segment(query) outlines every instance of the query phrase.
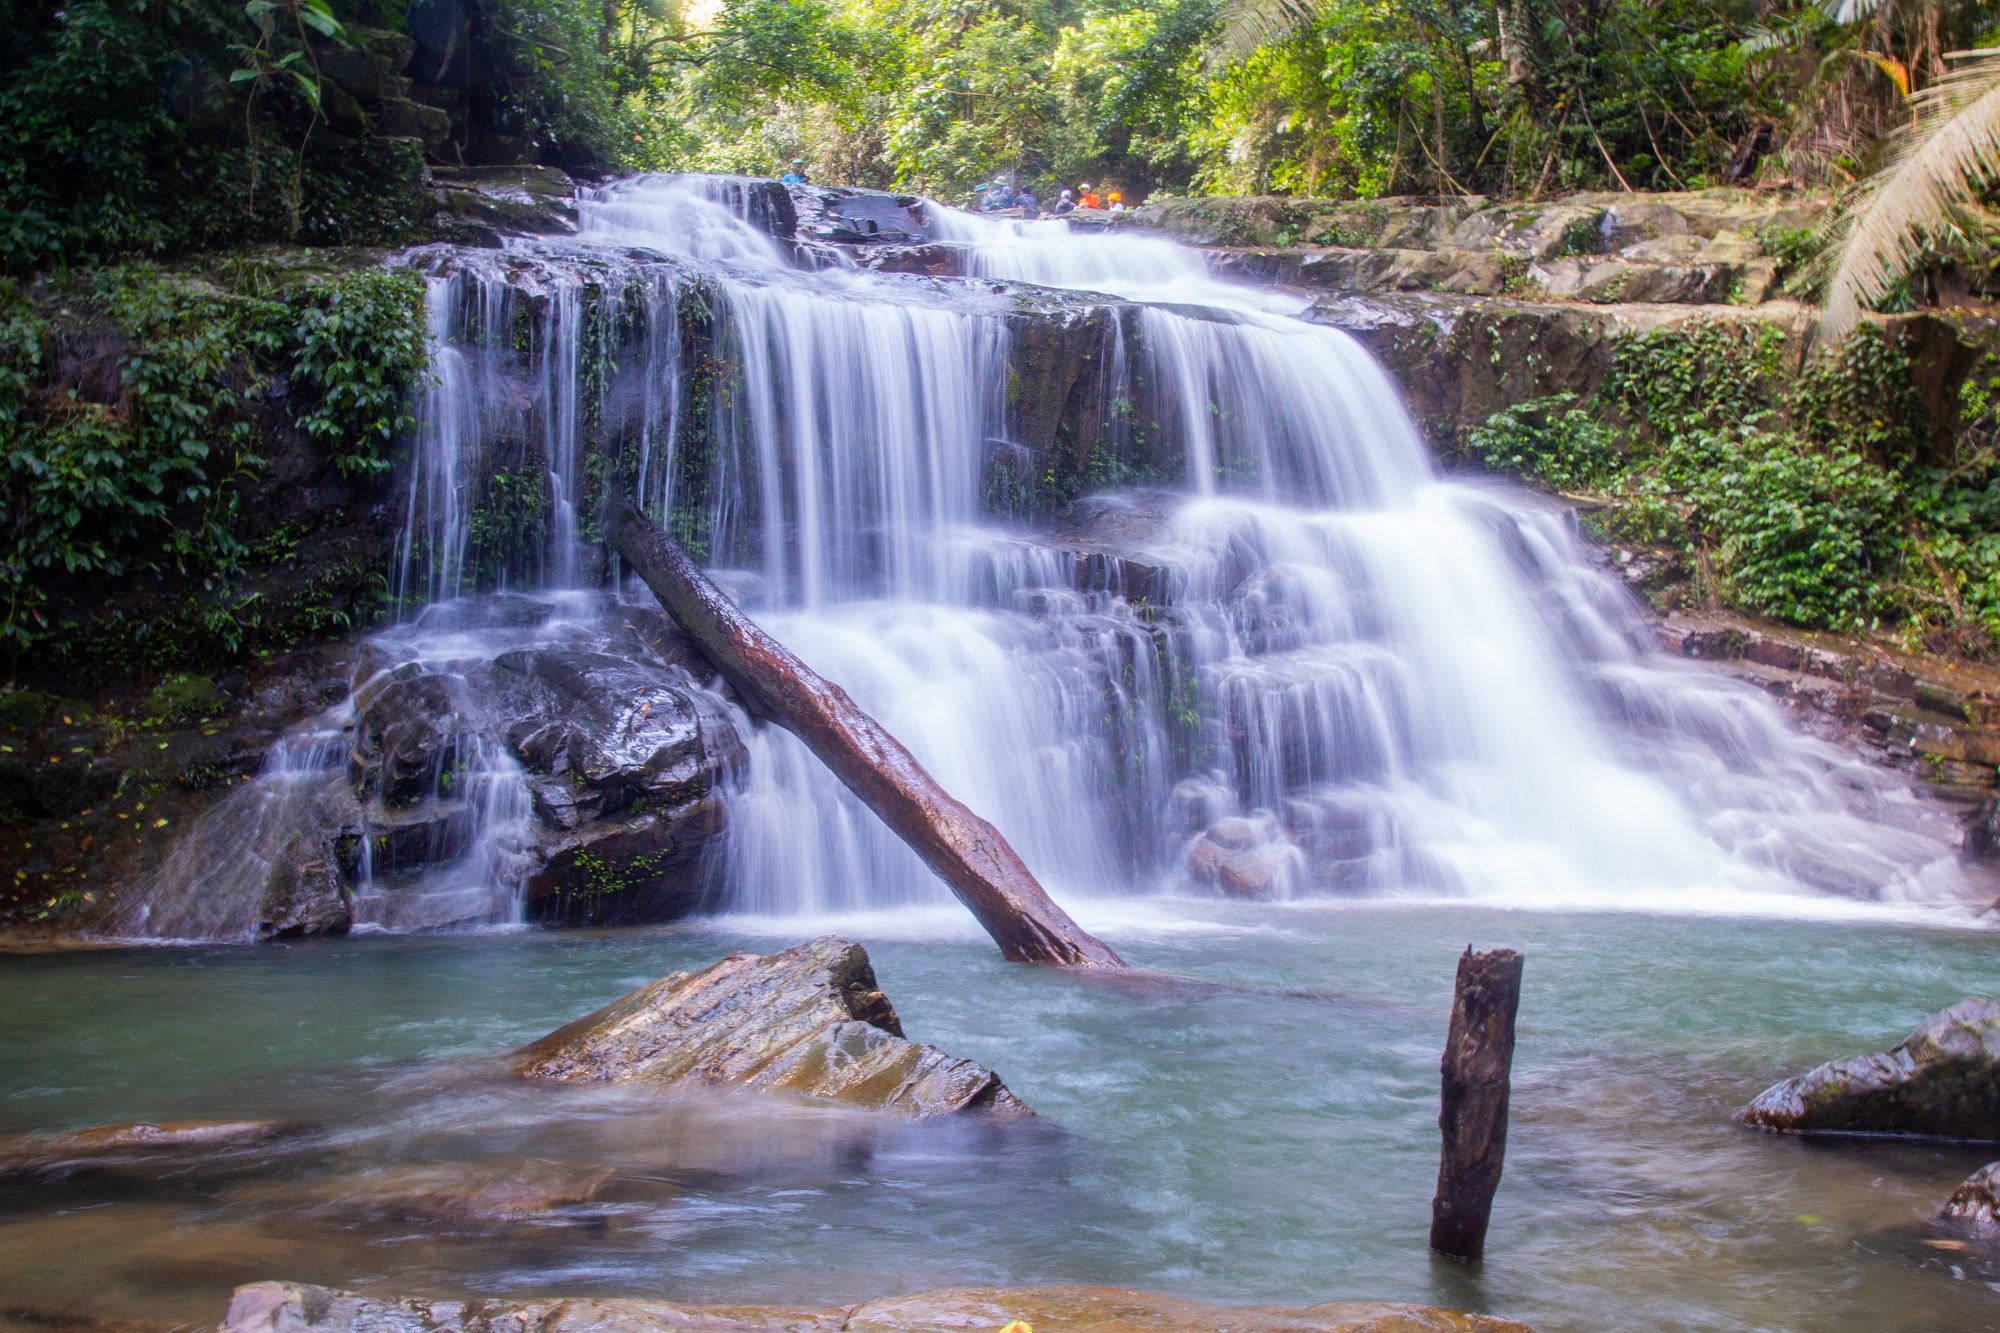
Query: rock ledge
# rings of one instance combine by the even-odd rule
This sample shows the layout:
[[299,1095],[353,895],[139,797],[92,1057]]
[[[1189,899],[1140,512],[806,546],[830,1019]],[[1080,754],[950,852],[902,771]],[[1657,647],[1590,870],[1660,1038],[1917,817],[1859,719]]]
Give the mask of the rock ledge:
[[840,1307],[681,1306],[629,1299],[558,1299],[531,1301],[380,1299],[299,1283],[266,1281],[237,1288],[220,1333],[600,1333],[936,1333],[942,1330],[997,1330],[1020,1319],[1041,1333],[1394,1333],[1532,1333],[1526,1326],[1510,1320],[1435,1308],[1387,1303],[1329,1303],[1303,1307],[1266,1306],[1224,1307],[1168,1296],[1107,1288],[946,1289]]

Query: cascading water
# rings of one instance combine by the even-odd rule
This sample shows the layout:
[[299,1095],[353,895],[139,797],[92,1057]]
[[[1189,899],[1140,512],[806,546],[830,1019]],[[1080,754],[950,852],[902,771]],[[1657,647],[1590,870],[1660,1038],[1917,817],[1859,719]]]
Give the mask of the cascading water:
[[[1059,890],[1102,892],[1222,865],[1224,889],[1469,895],[1507,903],[1720,907],[1755,896],[1831,890],[1848,897],[1950,898],[1958,889],[1947,824],[1898,785],[1790,731],[1762,699],[1659,658],[1630,599],[1593,570],[1557,518],[1516,497],[1440,482],[1395,391],[1346,335],[1301,322],[1285,298],[1210,281],[1195,254],[1161,240],[1071,235],[1061,223],[996,225],[931,206],[932,230],[960,244],[969,273],[1140,300],[1128,375],[1160,400],[1185,470],[1175,481],[1194,493],[1133,545],[1183,580],[1166,607],[1077,592],[1063,561],[1023,559],[1020,535],[978,519],[977,443],[993,432],[991,318],[957,313],[935,320],[924,359],[895,282],[861,273],[809,280],[747,239],[730,249],[756,276],[725,286],[765,491],[760,613],[782,638],[868,705],[952,787],[997,823]],[[761,733],[735,806],[734,904],[785,913],[941,900],[942,889],[787,737]],[[615,216],[621,239],[676,246],[671,227],[645,234],[649,210],[676,217],[711,184],[650,180],[612,187],[589,212],[586,232]],[[839,484],[855,475],[925,479],[920,504],[883,505],[912,491]],[[787,293],[782,321],[767,314],[774,289]]]
[[[1171,889],[1283,898],[1327,893],[1470,897],[1502,904],[1827,911],[1864,899],[1948,903],[1965,896],[1950,821],[1897,782],[1795,732],[1756,694],[1659,655],[1632,599],[1591,566],[1560,514],[1516,492],[1442,480],[1391,383],[1357,342],[1306,320],[1300,300],[1210,279],[1199,254],[1159,238],[1074,234],[1062,223],[1000,224],[926,204],[926,226],[960,277],[872,271],[792,222],[808,195],[726,177],[622,181],[579,200],[580,236],[414,253],[429,282],[435,374],[423,394],[394,585],[407,623],[374,640],[370,670],[463,673],[523,645],[601,646],[611,620],[589,514],[599,487],[617,476],[788,646],[856,696],[955,793],[996,823],[1053,891],[1076,900]],[[771,916],[949,904],[945,888],[788,734],[735,716],[745,753],[725,782],[728,834],[711,902]],[[458,812],[436,824],[432,897],[376,893],[372,856],[360,865],[362,917],[388,926],[502,919],[526,869],[529,793],[512,755],[467,738],[456,773],[483,794],[434,792]],[[1081,361],[1094,371],[1031,431],[1022,375]],[[295,783],[282,762],[264,782],[255,838],[281,837]],[[508,586],[542,590],[533,625],[456,598]],[[384,842],[376,813],[363,846]]]

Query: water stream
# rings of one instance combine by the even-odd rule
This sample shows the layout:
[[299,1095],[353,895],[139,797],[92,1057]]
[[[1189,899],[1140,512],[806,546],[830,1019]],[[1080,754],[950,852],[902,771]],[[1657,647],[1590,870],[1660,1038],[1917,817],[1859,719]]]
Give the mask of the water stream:
[[[1993,891],[1957,861],[1953,820],[1892,776],[1796,732],[1761,694],[1654,650],[1641,608],[1589,561],[1564,514],[1514,490],[1441,476],[1390,382],[1359,345],[1281,294],[1224,285],[1171,242],[922,211],[961,276],[871,271],[841,249],[771,235],[770,187],[734,180],[646,177],[587,194],[579,237],[414,253],[429,281],[438,373],[422,399],[395,581],[404,616],[373,642],[359,691],[403,668],[462,672],[524,645],[612,645],[628,586],[592,541],[591,500],[611,467],[779,638],[873,712],[951,790],[997,824],[1058,899],[1134,959],[1173,971],[1336,990],[1336,999],[1130,997],[999,964],[939,883],[788,734],[741,718],[709,919],[631,933],[434,936],[29,961],[0,972],[1,1128],[60,1127],[139,1115],[282,1114],[316,1131],[244,1172],[0,1191],[0,1271],[29,1279],[23,1309],[86,1307],[112,1318],[210,1320],[228,1283],[276,1274],[390,1291],[663,1293],[680,1299],[822,1301],[951,1283],[1114,1282],[1234,1301],[1394,1297],[1502,1310],[1548,1330],[1993,1328],[1993,1264],[1926,1248],[1916,1216],[1982,1159],[1954,1147],[1805,1148],[1733,1130],[1727,1112],[1798,1062],[1883,1046],[1932,1009],[1996,983],[1979,911]],[[895,1128],[799,1109],[637,1104],[502,1089],[451,1063],[539,1033],[665,971],[835,927],[869,944],[913,1033],[996,1066],[1046,1120],[1020,1132]],[[1521,1121],[1484,1278],[1430,1266],[1421,1243],[1450,959],[1469,937],[1530,953]],[[361,920],[389,933],[515,920],[530,800],[512,756],[468,745],[427,869],[362,868]],[[300,734],[161,875],[146,933],[166,939],[240,939],[245,921],[218,863],[251,880],[337,769],[339,711]],[[508,1180],[610,1170],[616,1186],[593,1203],[502,1228],[370,1202],[354,1179]],[[1053,328],[1092,366],[1071,494],[1046,495],[1066,462],[1024,431],[1023,360]]]

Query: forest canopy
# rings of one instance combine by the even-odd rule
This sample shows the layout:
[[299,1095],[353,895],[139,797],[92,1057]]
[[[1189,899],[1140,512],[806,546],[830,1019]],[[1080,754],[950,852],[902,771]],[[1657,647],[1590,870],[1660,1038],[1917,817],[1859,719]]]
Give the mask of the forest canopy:
[[1127,193],[1492,194],[1532,197],[1585,188],[1669,189],[1779,181],[1840,187],[1870,172],[1907,96],[1944,76],[1948,52],[1992,43],[1996,6],[1835,0],[1783,9],[1729,0],[916,0],[252,0],[80,0],[62,7],[9,4],[0,52],[0,131],[15,148],[0,166],[0,263],[11,270],[270,238],[342,243],[394,239],[411,221],[394,188],[422,172],[411,134],[365,118],[334,82],[360,51],[381,55],[387,72],[436,82],[461,99],[450,114],[473,128],[449,144],[426,141],[433,163],[465,162],[467,145],[507,144],[500,160],[543,160],[582,175],[652,168],[776,173],[798,156],[821,181],[923,192],[958,202],[998,172],[1045,192],[1088,179]]

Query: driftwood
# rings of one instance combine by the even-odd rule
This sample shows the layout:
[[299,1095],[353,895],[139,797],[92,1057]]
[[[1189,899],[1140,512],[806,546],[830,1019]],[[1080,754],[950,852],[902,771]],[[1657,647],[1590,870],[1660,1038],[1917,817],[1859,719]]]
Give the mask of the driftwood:
[[1476,954],[1469,948],[1459,960],[1448,1038],[1442,1062],[1441,1126],[1443,1145],[1430,1237],[1432,1250],[1467,1262],[1482,1257],[1492,1200],[1501,1176],[1506,1142],[1511,1070],[1523,959],[1511,949]]
[[607,540],[640,575],[677,622],[754,712],[789,729],[940,876],[1012,960],[1080,967],[1124,968],[1116,952],[1078,926],[1046,893],[998,830],[944,790],[905,748],[836,685],[823,679],[741,612],[666,533],[625,496],[613,494],[604,507],[601,524]]

